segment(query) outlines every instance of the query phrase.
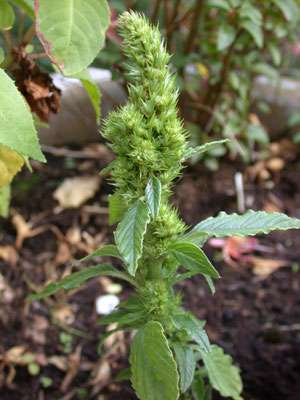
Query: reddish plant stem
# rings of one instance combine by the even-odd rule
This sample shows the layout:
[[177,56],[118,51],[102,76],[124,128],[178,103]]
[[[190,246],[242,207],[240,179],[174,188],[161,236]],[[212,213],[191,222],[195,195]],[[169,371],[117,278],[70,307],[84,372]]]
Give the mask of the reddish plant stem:
[[175,6],[174,6],[171,18],[167,27],[167,33],[166,33],[168,45],[168,46],[171,50],[173,46],[173,33],[175,29],[176,25],[176,20],[178,16],[179,12],[179,8],[180,6],[181,0],[176,0]]
[[48,55],[44,52],[42,53],[37,53],[29,54],[29,57],[32,59],[39,59],[48,58]]
[[193,50],[196,36],[197,36],[199,21],[201,17],[204,6],[205,0],[198,0],[195,9],[191,25],[191,28],[188,36],[184,46],[184,54],[188,54]]
[[170,13],[169,0],[164,0],[164,22],[165,28],[166,30],[169,25],[171,21],[170,17]]
[[[217,84],[209,88],[206,96],[204,101],[204,105],[209,106],[213,111],[219,100],[222,93],[223,88],[227,81],[228,74],[233,51],[235,44],[242,32],[242,30],[238,31],[234,40],[228,49],[225,55],[223,63],[223,67],[221,73],[220,79]],[[205,128],[208,121],[208,117],[207,114],[203,116],[204,115],[200,112],[198,116],[197,121]]]
[[151,18],[151,22],[154,24],[156,24],[157,23],[159,8],[162,1],[163,0],[156,0],[156,2],[154,6]]

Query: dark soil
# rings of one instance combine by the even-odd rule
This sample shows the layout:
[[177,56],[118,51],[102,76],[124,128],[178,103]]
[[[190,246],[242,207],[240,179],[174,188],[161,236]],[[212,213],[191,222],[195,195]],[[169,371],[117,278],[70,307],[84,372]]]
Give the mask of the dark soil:
[[[99,243],[108,243],[112,230],[108,225],[107,214],[88,212],[84,208],[61,210],[51,194],[65,177],[96,173],[105,166],[105,158],[98,161],[71,160],[49,156],[47,165],[37,165],[33,175],[25,171],[15,180],[11,214],[21,214],[26,221],[33,221],[33,227],[57,227],[59,234],[52,228],[35,236],[25,239],[21,248],[17,249],[18,259],[14,264],[12,257],[5,262],[0,258],[0,333],[0,400],[102,399],[137,399],[128,382],[113,383],[113,378],[120,370],[128,366],[125,353],[131,339],[130,335],[121,336],[103,350],[99,357],[96,347],[106,329],[97,325],[98,316],[95,311],[95,298],[105,293],[107,281],[95,278],[87,282],[82,289],[69,293],[66,298],[61,294],[54,296],[48,305],[43,300],[30,304],[24,301],[34,286],[40,287],[70,271],[71,260],[87,255],[85,250],[100,232]],[[285,259],[289,264],[267,275],[255,275],[250,266],[240,263],[234,268],[225,264],[216,250],[207,244],[205,250],[223,277],[216,282],[216,293],[213,297],[200,275],[179,283],[177,288],[183,292],[185,307],[207,322],[206,328],[211,341],[220,345],[233,357],[236,364],[241,368],[244,385],[243,398],[255,400],[296,400],[300,396],[300,276],[298,270],[300,255],[300,234],[296,231],[286,231],[259,237],[260,243],[275,248],[275,253],[263,254],[264,258]],[[174,200],[184,220],[191,225],[222,210],[229,212],[237,212],[234,175],[237,170],[243,172],[245,167],[237,162],[223,160],[218,173],[212,173],[200,166],[186,169],[183,177],[176,183]],[[300,161],[295,155],[276,176],[271,177],[276,183],[274,187],[267,189],[264,184],[248,178],[245,185],[246,208],[259,209],[269,209],[273,207],[294,217],[300,217]],[[25,351],[33,353],[42,371],[36,376],[29,374],[27,368],[19,362],[15,363],[16,376],[9,382],[9,362],[3,362],[6,352],[16,346],[24,346]],[[59,310],[66,314],[62,322],[67,326],[89,334],[91,338],[82,338],[73,331],[68,349],[61,339],[60,333],[66,331],[51,322],[49,308],[59,316]],[[16,228],[11,219],[0,219],[0,246],[10,246],[15,250]],[[107,207],[107,195],[111,190],[110,186],[103,182],[99,191],[87,204],[96,208]],[[61,360],[68,361],[68,367],[63,370],[52,364],[53,356],[59,356]],[[122,283],[123,289],[119,296],[122,301],[130,295],[132,289]],[[52,383],[47,389],[42,384],[44,377],[51,377]],[[81,349],[80,363],[76,369],[76,350]],[[93,369],[100,374],[93,380],[90,375]],[[76,231],[81,240],[74,239]],[[69,374],[69,382],[64,378]]]

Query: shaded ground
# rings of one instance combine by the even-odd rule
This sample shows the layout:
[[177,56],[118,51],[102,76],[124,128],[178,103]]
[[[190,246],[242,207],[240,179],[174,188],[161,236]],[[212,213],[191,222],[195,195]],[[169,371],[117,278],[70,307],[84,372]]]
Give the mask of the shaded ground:
[[[108,161],[104,155],[98,161],[48,156],[48,165],[37,165],[38,171],[31,175],[26,171],[15,181],[12,208],[13,218],[6,221],[0,218],[0,246],[11,252],[6,261],[0,260],[0,400],[61,399],[136,399],[134,393],[126,382],[114,383],[113,378],[119,370],[127,366],[126,354],[130,337],[121,333],[105,346],[99,363],[97,345],[105,329],[96,324],[98,317],[94,306],[96,297],[110,290],[110,280],[101,278],[88,281],[84,287],[65,296],[60,294],[45,303],[41,301],[31,304],[24,302],[26,296],[50,281],[70,272],[70,266],[74,259],[81,257],[108,241],[112,231],[108,226],[107,195],[111,189],[104,181],[94,198],[86,203],[91,207],[63,211],[51,195],[64,177],[96,174]],[[244,385],[244,398],[256,400],[298,399],[300,391],[300,276],[298,270],[300,255],[300,233],[295,231],[273,233],[266,237],[260,237],[260,243],[275,248],[275,253],[262,255],[266,258],[286,260],[287,265],[266,276],[254,274],[249,265],[238,264],[235,268],[227,266],[220,258],[220,253],[207,244],[206,251],[220,272],[222,279],[216,282],[216,294],[212,296],[201,277],[194,277],[177,285],[184,294],[185,307],[193,311],[199,318],[207,320],[207,330],[211,341],[223,346],[241,368]],[[223,209],[229,212],[236,212],[236,192],[234,182],[235,171],[245,169],[241,164],[227,161],[222,162],[219,174],[213,174],[199,166],[186,169],[184,177],[177,183],[174,200],[186,222],[192,224]],[[267,181],[257,182],[255,175],[246,173],[245,193],[247,208],[284,211],[291,216],[300,217],[300,171],[299,153],[286,158],[284,170],[272,172]],[[21,355],[25,352],[32,353],[41,371],[36,375],[30,374]],[[33,224],[32,229],[42,227],[46,230],[21,242],[21,234],[28,225],[21,221],[19,215]],[[119,295],[121,300],[127,299],[131,289],[125,285]],[[16,252],[16,231],[19,231],[18,248]],[[51,325],[51,314],[56,321]]]

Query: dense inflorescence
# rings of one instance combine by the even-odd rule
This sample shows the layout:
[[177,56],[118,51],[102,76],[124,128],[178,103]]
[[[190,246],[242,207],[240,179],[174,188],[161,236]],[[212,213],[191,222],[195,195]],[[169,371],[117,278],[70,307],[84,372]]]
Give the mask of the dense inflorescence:
[[123,204],[126,210],[139,198],[143,198],[148,179],[153,175],[159,177],[162,187],[162,201],[158,218],[152,221],[148,229],[146,240],[148,251],[152,252],[155,257],[162,255],[167,249],[173,238],[185,229],[185,225],[178,217],[177,212],[168,202],[172,181],[179,176],[187,147],[187,135],[177,114],[177,106],[178,92],[175,86],[175,77],[171,73],[169,64],[170,56],[164,47],[158,28],[149,26],[145,17],[127,12],[122,15],[120,21],[120,33],[124,39],[123,47],[125,55],[128,61],[124,64],[127,71],[128,80],[134,82],[128,85],[129,96],[127,104],[116,111],[110,113],[105,125],[103,136],[111,142],[110,146],[117,157],[110,166],[111,180],[116,188],[116,193],[122,197]]

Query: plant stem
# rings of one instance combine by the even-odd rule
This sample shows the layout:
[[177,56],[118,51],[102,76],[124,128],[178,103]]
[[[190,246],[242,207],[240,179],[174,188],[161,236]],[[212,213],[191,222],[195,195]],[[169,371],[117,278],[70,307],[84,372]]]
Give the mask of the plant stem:
[[25,20],[26,17],[25,13],[21,8],[19,11],[19,22],[17,34],[18,42],[21,42],[23,32],[24,28]]
[[151,18],[152,23],[155,24],[156,24],[158,16],[159,8],[162,1],[163,0],[156,0],[155,6],[154,6]]
[[25,46],[32,40],[35,35],[36,31],[35,30],[35,24],[33,23],[27,31],[22,40],[22,44]]
[[199,22],[204,6],[205,0],[198,0],[196,6],[193,17],[190,31],[184,46],[184,52],[185,54],[189,54],[193,49],[198,29]]
[[151,273],[151,275],[153,279],[162,280],[163,277],[162,270],[163,257],[158,257],[160,258],[153,258],[150,263]]
[[179,11],[181,0],[176,0],[175,6],[174,6],[171,18],[169,22],[168,26],[166,26],[167,31],[166,35],[167,37],[167,45],[168,43],[169,48],[172,48],[172,41],[173,33],[175,29],[176,25],[176,21]]
[[2,69],[7,70],[13,62],[14,61],[13,57],[11,53],[7,54],[7,55],[3,61],[0,65],[0,66]]
[[13,46],[12,39],[12,38],[9,32],[5,30],[1,30],[2,33],[4,37],[7,44],[8,49],[11,51]]
[[29,57],[32,59],[39,59],[48,58],[47,54],[45,53],[47,52],[42,52],[44,53],[37,53],[29,54]]
[[[226,83],[231,61],[233,50],[237,41],[239,37],[243,30],[238,31],[234,40],[228,49],[225,55],[223,63],[223,67],[221,72],[220,79],[215,86],[209,88],[204,103],[209,106],[213,111],[219,100],[222,93],[223,88]],[[200,113],[197,120],[202,126],[204,130],[209,120],[209,118],[207,114],[204,115]]]

